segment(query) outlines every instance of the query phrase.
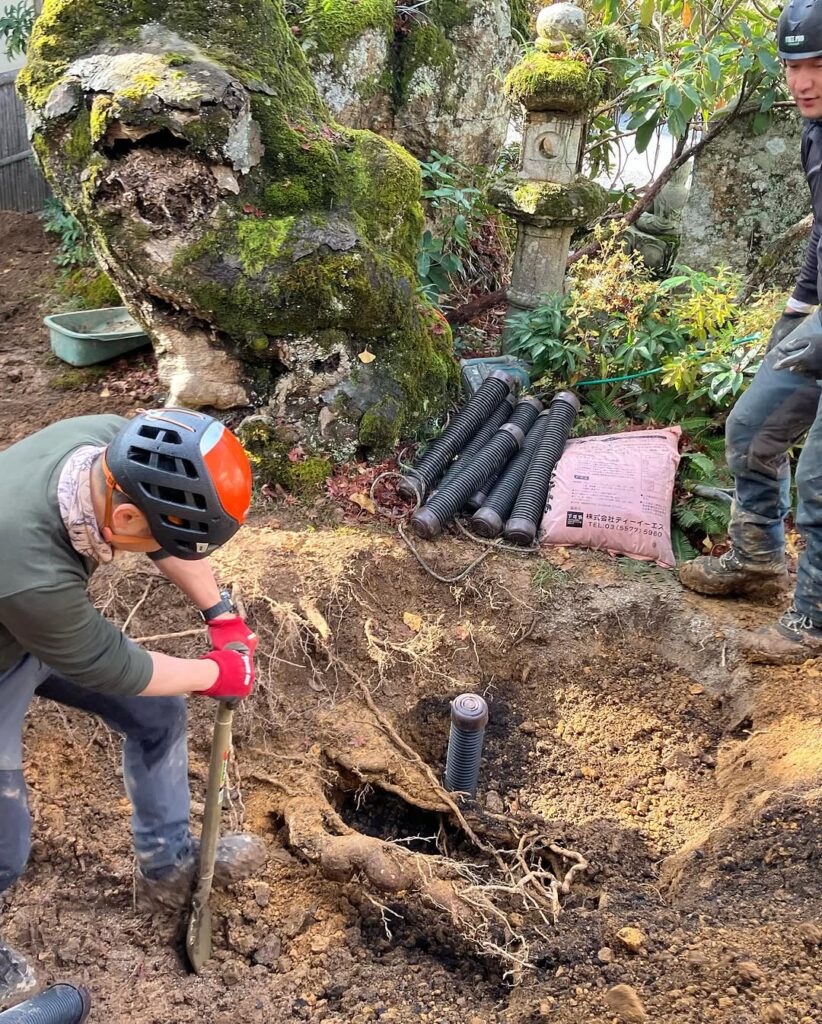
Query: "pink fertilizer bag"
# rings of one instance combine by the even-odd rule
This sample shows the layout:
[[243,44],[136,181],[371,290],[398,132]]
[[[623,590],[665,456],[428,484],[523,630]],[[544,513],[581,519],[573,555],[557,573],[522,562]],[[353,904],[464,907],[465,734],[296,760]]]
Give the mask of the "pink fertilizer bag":
[[681,431],[679,427],[570,439],[555,470],[541,528],[541,542],[550,545],[586,547],[656,563],[668,569],[675,566],[671,540],[671,510],[675,478],[680,459],[678,447]]

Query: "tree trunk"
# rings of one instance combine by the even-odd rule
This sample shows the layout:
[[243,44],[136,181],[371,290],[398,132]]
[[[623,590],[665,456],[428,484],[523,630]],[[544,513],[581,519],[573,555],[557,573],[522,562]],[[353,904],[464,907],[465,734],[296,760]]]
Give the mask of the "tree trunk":
[[258,404],[284,451],[296,445],[346,460],[361,446],[382,450],[444,405],[456,379],[447,324],[415,294],[414,262],[421,224],[419,167],[405,151],[373,134],[337,126],[319,98],[304,57],[285,21],[282,0],[227,0],[216,8],[206,0],[47,0],[34,31],[20,87],[27,106],[35,151],[55,191],[88,230],[99,260],[153,340],[170,403],[223,408]]

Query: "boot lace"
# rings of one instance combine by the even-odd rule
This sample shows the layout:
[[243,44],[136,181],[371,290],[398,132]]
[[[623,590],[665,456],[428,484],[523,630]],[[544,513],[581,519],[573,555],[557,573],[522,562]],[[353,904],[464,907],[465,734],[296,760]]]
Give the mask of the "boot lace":
[[719,557],[719,563],[722,569],[728,571],[736,571],[742,568],[742,563],[735,549],[732,548]]
[[804,632],[813,629],[814,625],[813,621],[810,617],[799,612],[795,607],[792,607],[784,613],[780,619],[780,624],[786,629],[799,636]]

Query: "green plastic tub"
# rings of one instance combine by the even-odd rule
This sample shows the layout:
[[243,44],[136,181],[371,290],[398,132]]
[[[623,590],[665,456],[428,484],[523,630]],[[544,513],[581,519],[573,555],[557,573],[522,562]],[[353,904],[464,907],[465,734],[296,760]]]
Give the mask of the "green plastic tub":
[[147,344],[149,340],[142,328],[130,315],[125,307],[111,307],[101,309],[80,311],[46,316],[43,321],[49,330],[52,351],[61,360],[75,367],[82,367],[106,361]]

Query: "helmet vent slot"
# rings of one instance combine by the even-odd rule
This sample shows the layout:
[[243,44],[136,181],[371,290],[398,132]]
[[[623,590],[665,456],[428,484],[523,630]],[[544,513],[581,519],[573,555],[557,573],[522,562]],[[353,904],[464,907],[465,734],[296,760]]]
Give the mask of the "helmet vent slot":
[[165,443],[179,445],[182,443],[180,434],[175,430],[170,429],[166,427],[159,427],[146,424],[142,424],[139,429],[139,435],[150,440],[159,441]]

